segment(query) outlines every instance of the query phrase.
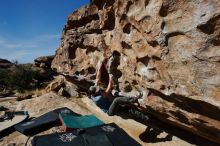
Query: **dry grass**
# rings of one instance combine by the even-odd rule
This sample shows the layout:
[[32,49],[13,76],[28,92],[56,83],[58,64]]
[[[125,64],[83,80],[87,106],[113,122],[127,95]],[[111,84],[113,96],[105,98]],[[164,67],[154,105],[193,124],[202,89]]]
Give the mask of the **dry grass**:
[[35,95],[40,96],[47,93],[48,92],[44,89],[34,89],[36,90],[32,90],[32,93]]
[[48,92],[44,89],[37,89],[39,88],[31,90],[26,90],[22,93],[21,93],[17,91],[20,95],[24,95],[31,94],[37,96],[37,97],[43,95],[47,93]]

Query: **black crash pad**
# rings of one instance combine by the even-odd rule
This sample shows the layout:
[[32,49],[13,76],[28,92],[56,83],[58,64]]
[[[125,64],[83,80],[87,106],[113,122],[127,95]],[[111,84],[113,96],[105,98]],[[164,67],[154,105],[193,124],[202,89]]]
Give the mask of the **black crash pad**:
[[16,130],[25,135],[29,136],[34,135],[41,132],[49,129],[55,126],[61,125],[61,123],[59,119],[59,114],[62,113],[66,113],[74,115],[80,115],[65,107],[57,109],[44,114],[39,117],[35,118],[32,120],[27,121],[22,123],[15,126],[15,130]]
[[35,136],[32,141],[32,145],[35,146],[141,146],[141,145],[128,135],[123,129],[119,128],[116,124],[112,123],[110,124],[105,124],[100,126],[92,127],[84,129],[77,129],[70,132],[57,133],[53,134],[46,135],[40,136]]

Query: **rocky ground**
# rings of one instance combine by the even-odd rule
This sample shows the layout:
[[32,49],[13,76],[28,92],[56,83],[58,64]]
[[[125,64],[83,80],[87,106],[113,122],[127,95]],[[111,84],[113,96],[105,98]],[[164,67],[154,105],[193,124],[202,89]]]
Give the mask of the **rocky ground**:
[[[165,0],[126,0],[92,0],[90,4],[75,11],[69,16],[63,31],[60,44],[56,52],[55,56],[41,57],[35,60],[35,66],[43,69],[41,73],[46,73],[52,68],[55,73],[63,75],[59,77],[46,88],[48,94],[38,97],[21,101],[3,101],[0,103],[12,109],[28,110],[32,116],[37,116],[55,108],[65,106],[81,114],[94,114],[107,123],[110,122],[115,122],[143,145],[218,145],[203,139],[207,139],[220,144],[220,77],[220,53],[219,49],[220,19],[220,1],[214,0],[192,0],[194,1],[180,0],[173,1]],[[80,92],[87,90],[90,86],[94,84],[97,67],[97,64],[106,59],[110,62],[113,55],[118,54],[112,62],[115,88],[130,95],[135,95],[140,91],[144,91],[143,104],[141,107],[137,106],[144,114],[151,114],[152,118],[151,121],[144,121],[149,125],[157,128],[152,130],[142,124],[138,123],[133,120],[126,120],[116,116],[109,117],[92,104],[87,97],[77,98]],[[17,143],[16,145],[23,145],[27,138],[16,132],[1,140],[2,145]],[[10,67],[11,63],[5,60],[0,60],[0,67],[5,68]],[[45,132],[49,133],[62,130],[58,127]],[[102,76],[106,76],[109,68],[103,71]],[[65,98],[61,96],[72,97],[76,98]],[[158,129],[166,131],[161,133]],[[49,91],[55,91],[57,95]],[[165,132],[172,133],[171,135]]]
[[[143,145],[153,145],[168,146],[172,145],[179,146],[186,146],[191,144],[175,136],[166,136],[169,135],[165,132],[153,133],[155,132],[144,133],[147,127],[147,126],[130,119],[123,119],[117,116],[109,117],[93,104],[90,99],[86,97],[76,98],[68,98],[60,96],[52,92],[46,94],[39,97],[34,98],[21,101],[17,101],[14,99],[9,100],[5,100],[1,99],[0,104],[4,106],[14,110],[25,110],[29,111],[31,117],[36,117],[40,115],[56,108],[63,107],[67,107],[76,112],[82,114],[94,114],[106,123],[114,122],[122,128],[132,137]],[[9,135],[1,139],[0,140],[0,146],[23,146],[28,138],[18,132],[14,132]],[[47,131],[40,133],[39,135],[58,132],[62,131],[61,127],[55,127]],[[140,137],[144,137],[146,138],[141,140]],[[30,138],[29,145],[31,141]]]

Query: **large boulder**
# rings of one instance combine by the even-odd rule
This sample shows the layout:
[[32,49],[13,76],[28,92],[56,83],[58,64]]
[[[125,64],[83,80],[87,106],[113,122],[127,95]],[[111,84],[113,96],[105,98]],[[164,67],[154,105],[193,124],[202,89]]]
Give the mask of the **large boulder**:
[[36,58],[34,61],[35,66],[47,69],[50,69],[51,67],[51,63],[54,57],[54,55],[50,56],[44,56]]
[[0,69],[5,68],[3,69],[8,68],[9,68],[13,66],[14,64],[11,62],[5,59],[1,59],[0,57]]
[[71,76],[75,74],[94,81],[94,76],[98,63],[105,58],[109,58],[115,52],[119,53],[119,61],[113,65],[115,81],[119,90],[128,93],[132,95],[141,90],[149,92],[150,97],[145,96],[145,105],[142,109],[143,113],[147,111],[166,122],[194,133],[220,144],[220,119],[218,115],[220,112],[220,50],[220,1],[214,0],[196,0],[192,1],[184,0],[178,0],[174,1],[164,0],[151,1],[147,0],[101,0],[103,1],[93,0],[91,4],[74,11],[69,17],[63,31],[61,43],[57,50],[52,63],[52,68],[58,72],[67,74]]
[[[72,79],[74,81],[69,81],[69,79],[64,77],[63,75],[58,75],[60,76],[56,76],[54,80],[46,87],[46,91],[49,92],[53,91],[58,93],[59,95],[67,97],[77,97],[79,96],[77,82],[79,82],[79,84],[82,84],[83,82]],[[73,82],[75,83],[72,83]]]
[[54,55],[50,55],[52,56],[43,56],[39,57],[34,60],[34,64],[32,66],[33,70],[34,70],[38,71],[41,75],[39,79],[39,80],[43,81],[48,80],[52,80],[54,75],[56,75],[56,74],[51,68],[51,63],[54,57]]
[[65,85],[65,78],[62,76],[58,76],[46,87],[46,91],[48,92],[55,91],[59,91],[61,87],[64,87]]

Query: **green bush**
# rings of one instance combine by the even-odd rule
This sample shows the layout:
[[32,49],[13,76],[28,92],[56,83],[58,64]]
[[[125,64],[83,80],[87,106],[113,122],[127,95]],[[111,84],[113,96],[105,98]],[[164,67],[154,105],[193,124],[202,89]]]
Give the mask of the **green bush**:
[[5,79],[8,73],[6,73],[8,72],[4,70],[0,70],[0,90],[3,90],[5,87],[6,86]]
[[31,89],[39,87],[39,84],[37,80],[36,80],[40,75],[41,74],[37,71],[32,70],[31,67],[26,67],[22,65],[17,65],[14,71],[6,72],[4,71],[0,73],[0,83],[4,84],[9,88],[17,90],[22,92],[22,91]]

